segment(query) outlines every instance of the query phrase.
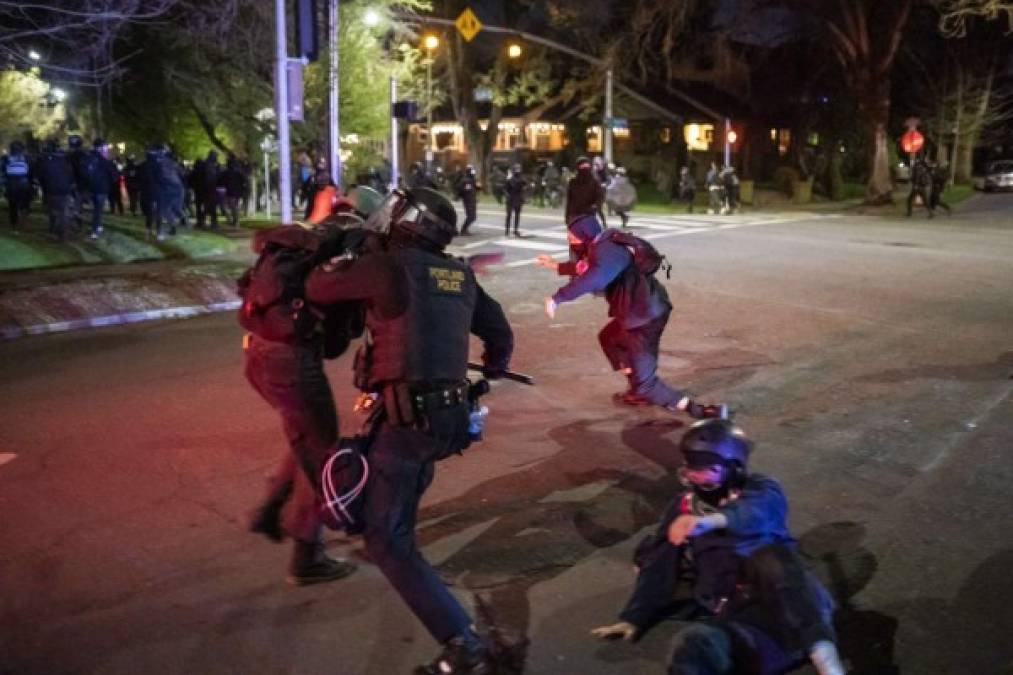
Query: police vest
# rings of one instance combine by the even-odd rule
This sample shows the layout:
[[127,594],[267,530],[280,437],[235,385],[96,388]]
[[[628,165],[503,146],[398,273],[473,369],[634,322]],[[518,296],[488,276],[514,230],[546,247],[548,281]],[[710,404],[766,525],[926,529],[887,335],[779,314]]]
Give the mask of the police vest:
[[12,155],[8,157],[6,167],[6,174],[9,178],[16,179],[22,179],[27,178],[29,171],[29,167],[26,158],[22,155]]
[[383,382],[429,382],[437,380],[462,380],[466,376],[472,318],[477,303],[478,287],[471,269],[462,262],[419,249],[398,249],[389,254],[403,270],[403,280],[407,296],[407,308],[401,315],[388,319],[371,313],[368,322],[373,342],[370,358],[369,382],[374,385]]

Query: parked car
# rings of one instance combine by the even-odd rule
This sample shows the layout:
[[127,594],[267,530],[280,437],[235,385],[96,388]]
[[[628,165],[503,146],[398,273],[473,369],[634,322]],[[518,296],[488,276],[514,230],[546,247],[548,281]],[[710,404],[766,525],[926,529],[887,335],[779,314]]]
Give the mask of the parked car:
[[981,188],[986,192],[1009,190],[1013,190],[1013,160],[1001,160],[992,162],[987,165]]

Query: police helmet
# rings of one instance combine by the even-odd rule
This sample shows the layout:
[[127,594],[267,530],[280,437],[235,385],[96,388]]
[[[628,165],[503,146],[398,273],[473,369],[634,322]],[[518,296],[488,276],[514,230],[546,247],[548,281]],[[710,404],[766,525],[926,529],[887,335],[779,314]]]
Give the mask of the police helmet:
[[68,136],[68,146],[72,149],[76,149],[81,148],[83,144],[83,140],[81,136],[76,134]]
[[696,423],[689,428],[681,439],[679,447],[687,466],[694,468],[718,464],[744,472],[748,465],[748,460],[753,444],[746,436],[742,429],[728,420],[716,419],[708,419]]
[[93,141],[93,149],[101,149],[107,146],[108,144],[104,138],[100,137],[96,137]]
[[54,153],[58,152],[60,148],[58,140],[52,139],[47,139],[43,146],[43,151],[46,153]]
[[367,228],[385,232],[383,221],[387,222],[390,229],[404,232],[442,248],[449,244],[456,233],[457,214],[452,205],[445,197],[436,191],[428,188],[412,188],[404,192],[396,190],[389,194],[385,201],[376,209],[367,221]]
[[345,198],[351,205],[356,213],[364,218],[368,218],[379,207],[383,201],[383,196],[377,191],[371,187],[359,185],[351,189]]

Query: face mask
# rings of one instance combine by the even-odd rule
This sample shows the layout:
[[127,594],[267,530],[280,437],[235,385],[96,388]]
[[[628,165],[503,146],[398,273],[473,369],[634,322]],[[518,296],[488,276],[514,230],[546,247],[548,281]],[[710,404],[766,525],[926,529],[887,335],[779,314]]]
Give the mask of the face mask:
[[730,487],[727,481],[722,484],[717,486],[707,485],[693,485],[693,490],[697,497],[707,504],[717,509],[723,500],[727,499],[730,493]]
[[570,244],[570,249],[575,255],[579,259],[583,259],[587,257],[588,252],[588,248],[587,244]]

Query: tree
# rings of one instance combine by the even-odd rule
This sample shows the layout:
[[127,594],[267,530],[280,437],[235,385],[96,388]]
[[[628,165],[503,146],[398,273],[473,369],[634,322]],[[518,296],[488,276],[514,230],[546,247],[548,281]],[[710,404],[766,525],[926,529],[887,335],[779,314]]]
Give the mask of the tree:
[[57,0],[25,2],[21,0],[0,0],[0,51],[13,63],[28,66],[37,66],[31,52],[36,52],[43,57],[46,79],[90,85],[103,84],[121,73],[123,61],[112,57],[113,46],[126,28],[162,18],[179,0]]
[[1006,21],[1006,33],[1013,32],[1013,3],[1008,0],[940,0],[940,29],[946,35],[953,37],[962,37],[966,35],[968,22],[973,19],[982,18],[992,21],[1005,17]]
[[36,68],[26,72],[14,70],[0,71],[0,140],[5,144],[11,140],[28,136],[39,138],[44,138],[56,132],[66,120],[66,112],[63,104],[54,94],[50,85],[40,78]]

